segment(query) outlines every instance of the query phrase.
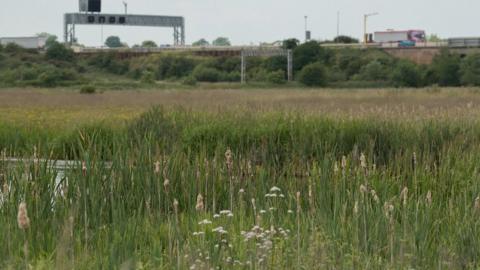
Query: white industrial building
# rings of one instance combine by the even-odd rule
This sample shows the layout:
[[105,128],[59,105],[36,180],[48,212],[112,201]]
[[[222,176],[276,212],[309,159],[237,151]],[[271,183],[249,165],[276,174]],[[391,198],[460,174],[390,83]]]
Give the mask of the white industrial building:
[[5,38],[0,38],[0,44],[2,45],[6,45],[12,43],[24,48],[31,49],[35,49],[44,48],[46,44],[47,38],[45,37],[3,37]]

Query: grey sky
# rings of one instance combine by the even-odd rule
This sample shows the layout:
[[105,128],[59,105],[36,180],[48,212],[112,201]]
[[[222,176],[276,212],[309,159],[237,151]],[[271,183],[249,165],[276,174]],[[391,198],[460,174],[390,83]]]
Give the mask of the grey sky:
[[[290,37],[303,39],[304,15],[309,15],[309,25],[313,38],[320,39],[333,38],[336,34],[336,24],[337,10],[341,15],[341,33],[357,37],[362,36],[362,14],[375,11],[381,14],[369,20],[369,31],[392,29],[423,29],[430,33],[436,33],[442,37],[463,36],[480,36],[480,31],[477,20],[480,9],[480,1],[476,0],[340,0],[333,1],[317,0],[178,0],[129,0],[129,13],[168,15],[183,15],[186,19],[187,43],[203,38],[211,40],[219,36],[228,36],[234,44],[248,44],[263,41],[270,42]],[[66,12],[74,12],[78,10],[78,0],[0,0],[0,36],[28,36],[40,32],[47,32],[62,36],[62,14]],[[104,38],[110,35],[117,35],[131,45],[150,38],[160,44],[172,43],[172,31],[168,29],[117,27],[104,26]],[[101,30],[99,26],[79,26],[76,31],[80,42],[92,46],[99,46],[101,38]],[[103,0],[103,12],[123,12],[122,0]]]

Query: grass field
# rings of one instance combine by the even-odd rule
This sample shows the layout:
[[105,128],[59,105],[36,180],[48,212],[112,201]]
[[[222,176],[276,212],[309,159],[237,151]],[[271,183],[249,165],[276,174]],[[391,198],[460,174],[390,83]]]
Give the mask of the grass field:
[[[476,89],[431,89],[417,90],[313,90],[297,89],[175,90],[110,91],[93,95],[80,95],[70,90],[0,89],[0,183],[2,188],[0,194],[0,269],[363,269],[478,269],[480,265],[480,91]],[[43,159],[78,160],[80,165],[62,172],[52,168]],[[13,164],[7,157],[25,158],[24,162]]]

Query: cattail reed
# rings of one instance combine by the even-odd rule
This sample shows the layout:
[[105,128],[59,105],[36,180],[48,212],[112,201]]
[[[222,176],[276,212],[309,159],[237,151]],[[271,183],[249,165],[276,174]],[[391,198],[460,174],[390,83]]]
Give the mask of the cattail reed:
[[407,205],[408,201],[408,188],[406,187],[404,187],[400,194],[400,198],[402,201],[404,208]]
[[159,173],[160,175],[161,169],[161,165],[160,161],[156,161],[154,164],[154,173],[158,175]]
[[384,212],[385,216],[388,221],[390,249],[390,258],[391,262],[390,262],[393,266],[394,260],[394,220],[393,216],[394,208],[393,204],[389,203],[390,202],[385,202],[384,207]]
[[427,193],[425,200],[427,205],[427,206],[431,206],[432,202],[432,192],[429,190]]
[[30,226],[30,220],[28,216],[27,210],[27,206],[25,202],[23,202],[19,204],[17,219],[18,226],[21,230],[25,230],[29,228]]
[[417,165],[417,157],[416,152],[413,152],[412,157],[412,167],[414,172],[416,171]]
[[27,210],[27,206],[25,202],[21,202],[18,209],[17,220],[18,226],[24,233],[24,244],[23,248],[25,265],[25,269],[29,269],[28,264],[28,242],[27,238],[26,231],[30,226],[30,220],[28,216]]
[[227,169],[230,187],[230,210],[233,211],[233,203],[234,199],[233,198],[234,194],[233,177],[233,156],[232,152],[230,148],[227,148],[226,152],[225,153],[225,162]]
[[374,201],[374,202],[378,204],[380,201],[378,196],[375,190],[372,189],[371,192],[372,197]]
[[301,263],[300,265],[301,259],[300,261],[301,255],[300,257],[301,251],[300,246],[301,241],[300,228],[300,221],[301,203],[301,193],[298,191],[296,194],[296,210],[297,216],[296,214],[297,228],[297,265],[300,269]]
[[361,153],[360,158],[360,167],[365,170],[367,169],[367,166],[366,157],[364,153]]
[[82,161],[82,175],[85,177],[87,174],[87,169],[86,162],[84,161]]
[[203,196],[200,194],[198,194],[197,198],[196,207],[195,207],[198,212],[199,210],[199,212],[204,210],[204,203]]

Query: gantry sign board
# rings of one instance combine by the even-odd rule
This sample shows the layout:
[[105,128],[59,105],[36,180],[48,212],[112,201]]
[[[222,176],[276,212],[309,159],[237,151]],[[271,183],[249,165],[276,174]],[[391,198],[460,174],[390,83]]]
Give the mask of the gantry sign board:
[[72,43],[75,39],[75,25],[112,25],[156,27],[169,27],[174,29],[174,45],[185,45],[185,21],[184,17],[174,16],[137,15],[122,14],[84,13],[69,13],[64,15],[64,41],[67,43]]

